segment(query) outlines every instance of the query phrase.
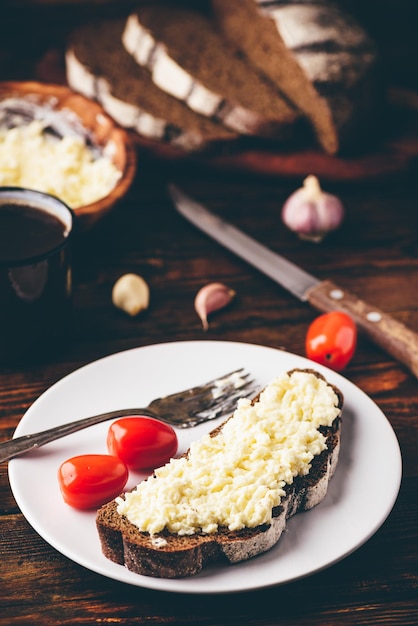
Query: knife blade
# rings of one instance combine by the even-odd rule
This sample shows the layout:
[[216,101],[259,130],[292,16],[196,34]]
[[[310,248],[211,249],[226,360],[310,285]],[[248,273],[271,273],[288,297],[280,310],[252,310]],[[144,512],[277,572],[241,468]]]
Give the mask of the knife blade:
[[200,203],[191,198],[174,184],[169,184],[169,193],[177,211],[192,224],[238,256],[268,276],[303,302],[307,302],[320,312],[329,312],[335,310],[344,311],[352,316],[358,327],[366,336],[409,369],[418,378],[418,335],[402,323],[380,309],[371,305],[329,280],[320,280],[277,253],[269,249],[219,216],[213,213]]

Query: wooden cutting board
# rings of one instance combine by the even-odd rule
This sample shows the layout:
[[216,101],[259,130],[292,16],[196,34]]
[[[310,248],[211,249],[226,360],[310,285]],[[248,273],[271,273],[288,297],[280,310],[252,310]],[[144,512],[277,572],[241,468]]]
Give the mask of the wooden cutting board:
[[302,178],[312,173],[323,180],[338,181],[359,181],[380,178],[388,175],[406,172],[414,167],[418,160],[418,93],[398,88],[387,89],[387,107],[382,120],[382,128],[366,148],[350,155],[338,156],[330,156],[316,149],[278,151],[270,150],[247,150],[231,155],[201,157],[186,155],[181,151],[135,135],[136,141],[140,149],[146,154],[164,162],[180,162],[197,164],[222,171],[249,173],[260,175]]

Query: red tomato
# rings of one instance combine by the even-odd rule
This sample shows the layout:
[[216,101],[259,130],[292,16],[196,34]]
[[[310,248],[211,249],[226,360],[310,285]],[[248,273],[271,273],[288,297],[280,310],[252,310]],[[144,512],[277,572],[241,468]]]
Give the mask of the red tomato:
[[61,464],[58,471],[58,481],[65,502],[71,506],[80,509],[96,508],[109,501],[121,493],[128,479],[128,467],[117,457],[104,454],[89,454],[72,457]]
[[319,316],[312,322],[307,331],[305,347],[307,356],[312,360],[327,366],[337,371],[342,370],[349,362],[353,356],[356,348],[357,338],[357,328],[355,323],[351,316],[341,311],[333,311]]
[[177,452],[178,446],[177,435],[171,426],[157,419],[144,416],[129,416],[117,420],[111,424],[108,431],[107,444],[109,453],[117,456],[131,469],[153,469],[164,464]]

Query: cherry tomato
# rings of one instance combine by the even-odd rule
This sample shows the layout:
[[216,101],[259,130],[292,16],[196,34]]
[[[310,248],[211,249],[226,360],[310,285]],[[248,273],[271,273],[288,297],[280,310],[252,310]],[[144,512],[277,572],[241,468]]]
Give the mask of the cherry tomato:
[[109,453],[117,456],[131,469],[153,469],[166,463],[177,452],[178,446],[177,435],[171,426],[157,419],[144,416],[129,416],[118,419],[110,425],[107,438],[107,445]]
[[71,506],[80,509],[96,508],[109,501],[121,493],[128,479],[128,468],[118,457],[105,454],[87,454],[73,457],[62,463],[58,471],[58,481],[64,501]]
[[341,311],[334,311],[320,315],[312,322],[307,331],[305,347],[307,356],[312,360],[327,366],[337,371],[342,370],[350,361],[355,351],[357,342],[357,328],[355,323],[351,316]]

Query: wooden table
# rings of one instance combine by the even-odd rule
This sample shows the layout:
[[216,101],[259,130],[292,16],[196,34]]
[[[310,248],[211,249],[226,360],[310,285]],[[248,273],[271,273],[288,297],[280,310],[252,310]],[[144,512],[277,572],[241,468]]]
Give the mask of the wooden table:
[[[318,246],[300,241],[281,224],[280,206],[301,181],[287,178],[228,175],[198,167],[158,163],[140,151],[138,175],[127,199],[90,232],[78,237],[75,250],[75,315],[73,344],[55,360],[27,368],[0,369],[0,441],[11,437],[22,415],[45,390],[78,367],[117,351],[169,341],[210,339],[245,342],[281,348],[303,356],[306,329],[317,313],[192,227],[175,212],[167,194],[167,180],[172,180],[272,249],[277,250],[321,278],[329,278],[390,313],[418,332],[418,178],[416,169],[406,174],[370,181],[326,184],[327,190],[339,194],[347,210],[343,227]],[[418,624],[418,503],[418,381],[405,368],[361,336],[355,356],[343,374],[369,396],[387,416],[399,440],[403,461],[403,480],[395,506],[383,525],[365,544],[343,560],[312,576],[281,586],[246,593],[216,596],[174,594],[123,584],[85,569],[56,551],[34,531],[19,510],[10,489],[6,462],[0,466],[0,624],[126,624],[275,625],[392,624]],[[111,304],[111,289],[116,279],[126,271],[143,275],[151,287],[150,309],[136,319],[125,316]],[[238,295],[230,307],[212,317],[210,329],[205,335],[192,304],[198,288],[211,281],[223,281],[235,289]]]

